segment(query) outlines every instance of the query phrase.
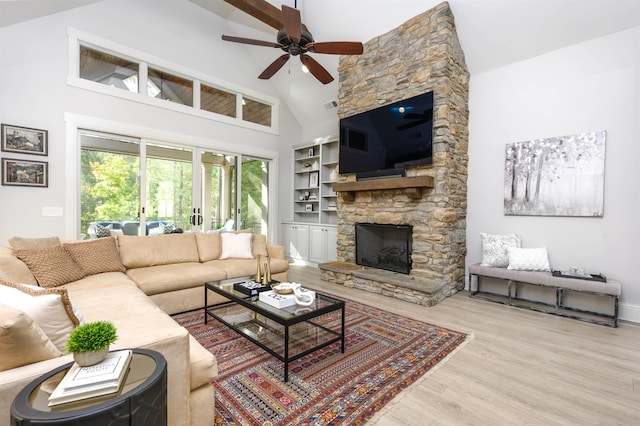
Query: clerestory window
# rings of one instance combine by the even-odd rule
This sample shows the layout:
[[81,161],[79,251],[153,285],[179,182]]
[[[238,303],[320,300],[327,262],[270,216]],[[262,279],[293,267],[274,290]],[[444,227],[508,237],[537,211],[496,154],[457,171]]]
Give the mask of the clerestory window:
[[[242,89],[230,83],[221,82],[214,78],[184,68],[99,38],[69,28],[71,48],[78,50],[70,55],[70,74],[69,84],[95,91],[122,97],[219,121],[230,122],[247,127],[272,133],[277,133],[278,129],[277,111],[278,101],[251,91]],[[158,103],[158,99],[169,102]]]

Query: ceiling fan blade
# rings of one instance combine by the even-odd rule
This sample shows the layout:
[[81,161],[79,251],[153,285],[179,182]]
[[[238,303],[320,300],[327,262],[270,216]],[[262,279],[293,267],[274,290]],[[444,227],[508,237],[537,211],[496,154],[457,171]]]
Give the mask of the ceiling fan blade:
[[277,71],[283,67],[285,63],[289,60],[290,54],[284,54],[279,57],[273,62],[259,75],[258,79],[268,79],[272,77]]
[[308,43],[305,47],[308,51],[316,53],[327,54],[356,55],[359,55],[363,53],[363,44],[359,42],[354,42],[338,41],[336,42],[316,42]]
[[281,44],[272,42],[265,41],[246,38],[231,36],[226,35],[222,35],[222,40],[233,42],[253,45],[269,47],[281,48],[282,46]]
[[282,5],[282,17],[285,31],[288,38],[295,43],[300,43],[302,25],[301,20],[300,11],[297,9]]
[[322,84],[327,84],[334,80],[334,79],[324,67],[319,63],[311,57],[305,54],[301,54],[300,58],[302,62],[307,68]]

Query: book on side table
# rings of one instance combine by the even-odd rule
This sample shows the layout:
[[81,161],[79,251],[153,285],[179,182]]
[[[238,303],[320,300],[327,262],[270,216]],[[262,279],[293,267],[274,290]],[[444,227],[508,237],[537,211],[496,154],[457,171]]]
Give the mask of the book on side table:
[[128,371],[132,356],[132,351],[128,349],[109,352],[105,360],[97,364],[86,367],[81,367],[75,362],[49,397],[49,407],[73,402],[90,398],[98,397],[117,393],[121,388]]

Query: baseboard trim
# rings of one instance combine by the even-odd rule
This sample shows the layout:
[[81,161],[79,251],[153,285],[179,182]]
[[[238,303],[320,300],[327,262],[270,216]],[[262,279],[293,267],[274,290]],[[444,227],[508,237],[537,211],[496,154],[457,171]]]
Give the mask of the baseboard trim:
[[640,323],[640,305],[626,304],[621,303],[619,306],[619,319],[632,322]]

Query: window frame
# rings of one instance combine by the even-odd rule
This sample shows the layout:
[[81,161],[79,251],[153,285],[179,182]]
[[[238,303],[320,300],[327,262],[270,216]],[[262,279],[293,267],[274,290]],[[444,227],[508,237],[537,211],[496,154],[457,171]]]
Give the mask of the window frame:
[[[68,31],[68,68],[67,85],[107,95],[121,98],[199,117],[272,134],[279,134],[279,99],[262,94],[252,90],[156,57],[137,50],[85,32],[69,27]],[[92,49],[134,62],[139,64],[138,78],[139,88],[138,93],[132,92],[79,77],[80,45]],[[189,80],[193,82],[193,105],[184,105],[148,96],[146,88],[149,67]],[[200,88],[201,84],[224,91],[236,94],[237,116],[232,117],[200,109]],[[243,120],[241,107],[243,98],[262,103],[271,107],[271,126],[266,126]]]

